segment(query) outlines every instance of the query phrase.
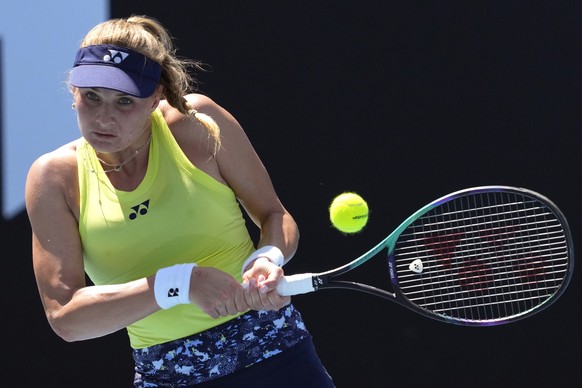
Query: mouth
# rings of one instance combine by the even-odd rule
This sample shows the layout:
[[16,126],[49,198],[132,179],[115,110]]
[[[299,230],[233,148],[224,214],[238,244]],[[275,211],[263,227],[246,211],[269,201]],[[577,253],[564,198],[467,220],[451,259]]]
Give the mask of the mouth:
[[92,131],[94,132],[92,132],[95,137],[102,139],[110,139],[115,137],[117,136],[111,133],[101,132]]

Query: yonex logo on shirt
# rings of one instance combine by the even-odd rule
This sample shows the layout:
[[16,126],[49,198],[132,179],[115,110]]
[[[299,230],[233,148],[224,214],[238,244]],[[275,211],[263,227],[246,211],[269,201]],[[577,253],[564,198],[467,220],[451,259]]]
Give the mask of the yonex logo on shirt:
[[139,215],[145,215],[148,213],[149,205],[149,199],[145,201],[138,205],[134,206],[131,208],[133,212],[129,214],[129,219],[131,220],[135,220],[138,216]]
[[107,62],[111,62],[112,61],[117,64],[121,63],[129,54],[118,50],[114,50],[110,49],[108,50],[110,54],[107,54],[103,56],[103,61]]

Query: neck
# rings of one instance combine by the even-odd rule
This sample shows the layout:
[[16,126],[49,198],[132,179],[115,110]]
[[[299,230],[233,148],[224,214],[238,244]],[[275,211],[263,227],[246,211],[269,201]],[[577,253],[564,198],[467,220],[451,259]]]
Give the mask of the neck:
[[108,169],[104,169],[105,173],[115,172],[119,172],[126,164],[132,160],[142,151],[148,146],[152,137],[151,132],[146,142],[136,149],[132,155],[124,161],[123,161],[118,164],[111,164],[103,160],[97,155],[97,159],[104,165],[112,168]]

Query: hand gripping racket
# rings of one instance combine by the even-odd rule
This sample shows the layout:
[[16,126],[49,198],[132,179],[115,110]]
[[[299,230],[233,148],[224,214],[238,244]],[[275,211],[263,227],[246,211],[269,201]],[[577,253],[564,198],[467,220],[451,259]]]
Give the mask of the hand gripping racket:
[[[486,326],[504,324],[527,317],[544,309],[558,299],[569,283],[574,268],[572,239],[566,219],[557,206],[547,198],[530,190],[505,186],[483,186],[458,191],[433,201],[413,214],[379,244],[358,258],[342,266],[325,272],[292,275],[283,277],[277,287],[279,295],[295,295],[331,288],[358,290],[394,301],[426,316],[449,323],[472,326]],[[388,270],[391,291],[365,284],[335,279],[378,255],[387,248]]]

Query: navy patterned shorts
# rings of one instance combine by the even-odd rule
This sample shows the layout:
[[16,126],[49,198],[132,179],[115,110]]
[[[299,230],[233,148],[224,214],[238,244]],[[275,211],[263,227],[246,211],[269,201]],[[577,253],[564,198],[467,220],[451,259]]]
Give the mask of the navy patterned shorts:
[[252,311],[216,327],[189,337],[141,349],[134,349],[135,372],[134,387],[182,387],[200,383],[228,375],[274,356],[304,340],[311,337],[306,329],[300,314],[291,304],[278,311]]

